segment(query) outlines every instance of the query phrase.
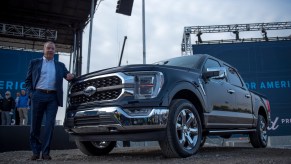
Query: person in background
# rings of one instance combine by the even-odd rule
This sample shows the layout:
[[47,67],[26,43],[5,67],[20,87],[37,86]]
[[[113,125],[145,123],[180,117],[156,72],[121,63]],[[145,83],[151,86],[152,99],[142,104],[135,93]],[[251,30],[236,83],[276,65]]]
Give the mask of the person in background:
[[[33,154],[30,159],[32,160],[36,160],[40,158],[40,153],[42,153],[42,160],[51,160],[50,151],[50,146],[53,134],[58,106],[63,106],[63,78],[69,81],[73,79],[74,75],[69,72],[63,63],[58,61],[54,60],[55,50],[55,43],[49,41],[44,44],[44,56],[39,59],[32,59],[28,67],[28,70],[25,82],[27,88],[32,95],[31,100],[31,122],[30,139],[30,143],[32,150]],[[45,135],[43,140],[40,139],[42,119],[45,114],[45,124],[44,133]]]
[[10,91],[6,91],[5,96],[3,100],[2,109],[1,120],[2,118],[2,125],[11,125],[11,117],[13,113],[13,111],[15,107],[15,100],[11,97],[11,93]]
[[28,95],[25,90],[21,90],[21,96],[19,98],[17,106],[19,114],[20,120],[20,125],[27,125],[28,120],[28,116],[29,100]]
[[15,107],[16,105],[15,110],[14,116],[15,118],[15,125],[19,125],[20,121],[18,109],[16,108],[18,108],[17,104],[18,106],[18,102],[20,95],[20,93],[18,92],[16,93],[15,104],[16,104]]

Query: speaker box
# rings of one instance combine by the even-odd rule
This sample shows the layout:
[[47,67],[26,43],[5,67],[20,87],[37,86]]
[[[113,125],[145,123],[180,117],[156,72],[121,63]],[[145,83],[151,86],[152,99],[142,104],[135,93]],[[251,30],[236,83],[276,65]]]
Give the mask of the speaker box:
[[131,16],[133,4],[134,0],[118,0],[117,2],[116,13],[122,14],[126,15]]

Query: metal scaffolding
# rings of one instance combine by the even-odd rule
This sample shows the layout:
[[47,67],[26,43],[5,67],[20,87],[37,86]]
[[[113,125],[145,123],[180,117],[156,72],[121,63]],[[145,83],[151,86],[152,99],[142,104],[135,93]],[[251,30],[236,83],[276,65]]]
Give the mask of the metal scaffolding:
[[[251,42],[264,41],[289,40],[291,40],[291,36],[281,37],[268,37],[267,35],[267,31],[270,30],[280,30],[291,29],[291,22],[272,22],[270,23],[261,23],[241,24],[221,25],[199,26],[188,26],[184,27],[184,31],[183,36],[181,47],[182,55],[192,55],[192,53],[191,34],[195,34],[198,38],[197,44],[208,44],[229,43]],[[221,33],[223,32],[229,32],[234,33],[236,37],[237,38],[228,40],[202,41],[201,36],[204,33]],[[263,38],[245,38],[243,39],[239,38],[239,32],[243,32],[241,31],[259,31],[263,34]]]
[[54,42],[57,38],[57,31],[55,30],[32,27],[29,27],[25,26],[8,24],[0,23],[0,33],[1,35],[5,35],[12,36],[20,38],[26,37],[27,38],[32,38],[42,40],[54,40]]

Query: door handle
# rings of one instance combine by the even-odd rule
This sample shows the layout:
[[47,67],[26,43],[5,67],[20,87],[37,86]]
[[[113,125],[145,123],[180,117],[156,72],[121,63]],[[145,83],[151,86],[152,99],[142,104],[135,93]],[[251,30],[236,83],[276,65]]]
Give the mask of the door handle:
[[250,98],[252,96],[250,94],[246,94],[245,96],[246,98]]
[[233,94],[235,91],[231,89],[227,90],[228,93]]

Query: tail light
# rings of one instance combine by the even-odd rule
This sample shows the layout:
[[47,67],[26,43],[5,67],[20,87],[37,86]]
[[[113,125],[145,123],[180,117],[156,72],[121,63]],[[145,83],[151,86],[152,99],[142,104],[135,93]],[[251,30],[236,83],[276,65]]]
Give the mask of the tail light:
[[268,100],[265,100],[265,104],[269,113],[271,112],[270,104]]

